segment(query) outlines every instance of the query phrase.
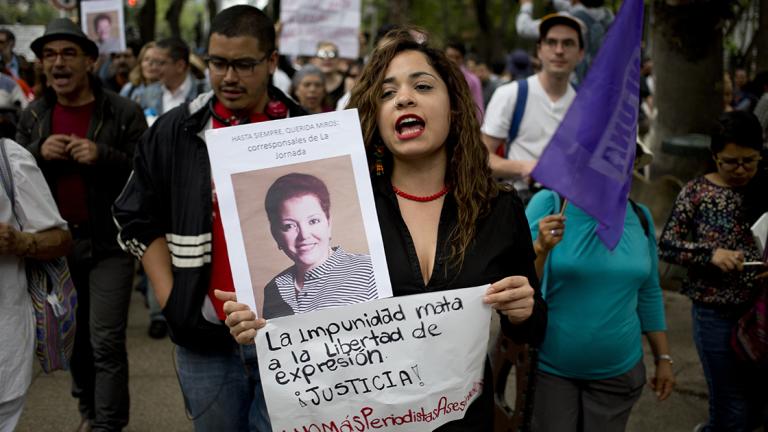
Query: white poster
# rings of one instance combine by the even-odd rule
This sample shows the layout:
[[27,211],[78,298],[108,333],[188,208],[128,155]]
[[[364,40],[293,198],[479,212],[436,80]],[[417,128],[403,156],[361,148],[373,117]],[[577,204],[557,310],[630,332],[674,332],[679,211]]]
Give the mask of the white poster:
[[0,28],[7,29],[14,33],[15,39],[14,52],[21,55],[30,61],[34,61],[36,57],[30,46],[33,41],[44,34],[45,29],[45,25],[32,25],[10,24],[1,24]]
[[339,49],[340,58],[356,59],[359,55],[359,33],[361,17],[360,0],[292,0],[281,3],[280,20],[282,24],[279,49],[281,54],[315,56],[318,42],[333,42]]
[[106,55],[113,52],[118,52],[126,50],[125,31],[125,25],[122,0],[90,0],[80,2],[81,16],[81,28],[86,35],[97,44],[100,55]]
[[215,191],[225,235],[237,298],[266,319],[358,303],[391,296],[391,288],[357,111],[349,110],[208,130],[206,136]]
[[277,432],[290,431],[430,431],[447,422],[463,418],[466,410],[483,389],[483,373],[488,340],[489,331],[491,308],[482,302],[487,286],[384,299],[345,307],[343,313],[327,310],[271,320],[257,334],[256,342],[260,372],[273,430]]

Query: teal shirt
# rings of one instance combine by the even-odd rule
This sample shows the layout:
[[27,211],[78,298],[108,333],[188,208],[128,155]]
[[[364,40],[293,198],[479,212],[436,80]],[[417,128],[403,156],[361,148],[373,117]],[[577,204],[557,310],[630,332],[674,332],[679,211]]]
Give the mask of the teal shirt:
[[[574,379],[603,379],[618,376],[630,370],[642,358],[642,333],[666,330],[664,310],[658,272],[658,260],[652,218],[647,208],[641,206],[651,228],[651,235],[646,236],[639,218],[628,202],[625,219],[625,228],[619,243],[612,252],[595,236],[596,220],[574,205],[569,203],[565,212],[566,219],[563,239],[550,253],[546,263],[542,283],[542,290],[548,305],[548,323],[544,342],[540,350],[539,367],[543,372]],[[556,193],[545,190],[535,195],[526,210],[533,240],[538,236],[538,222],[542,217],[559,212],[560,200]]]

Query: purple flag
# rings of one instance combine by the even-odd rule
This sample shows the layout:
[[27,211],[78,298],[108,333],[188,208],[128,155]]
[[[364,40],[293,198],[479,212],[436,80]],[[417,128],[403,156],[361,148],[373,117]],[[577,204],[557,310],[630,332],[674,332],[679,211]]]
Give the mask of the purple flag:
[[575,99],[532,172],[532,177],[548,188],[554,190],[600,222],[596,234],[611,251],[615,248],[622,235],[634,160],[639,97],[640,56],[643,21],[643,0],[625,0],[619,12],[604,38],[603,43],[578,91]]

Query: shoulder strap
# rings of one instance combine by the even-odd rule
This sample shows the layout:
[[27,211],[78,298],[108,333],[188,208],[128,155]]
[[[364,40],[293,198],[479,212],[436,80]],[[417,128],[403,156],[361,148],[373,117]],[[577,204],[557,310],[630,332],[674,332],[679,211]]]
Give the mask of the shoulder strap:
[[0,163],[0,181],[2,181],[5,191],[10,201],[12,213],[20,228],[23,228],[15,208],[15,189],[12,172],[6,149],[6,139],[2,138],[0,141],[0,153],[2,157],[2,163]]
[[640,208],[638,204],[631,199],[628,200],[633,210],[639,219],[647,238],[650,234],[650,225],[644,211]]
[[524,113],[528,94],[528,84],[527,79],[521,79],[517,81],[518,87],[518,92],[511,120],[507,142],[505,147],[504,158],[508,157],[510,147],[512,143],[517,137]]

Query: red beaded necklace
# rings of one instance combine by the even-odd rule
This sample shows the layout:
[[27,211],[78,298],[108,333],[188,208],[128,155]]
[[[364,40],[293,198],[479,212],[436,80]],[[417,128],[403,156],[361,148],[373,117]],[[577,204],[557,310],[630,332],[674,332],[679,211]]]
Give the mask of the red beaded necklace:
[[409,194],[392,185],[392,188],[396,195],[409,200],[419,202],[428,202],[433,201],[447,194],[449,190],[447,185],[443,187],[440,191],[434,194],[427,196],[418,196]]

